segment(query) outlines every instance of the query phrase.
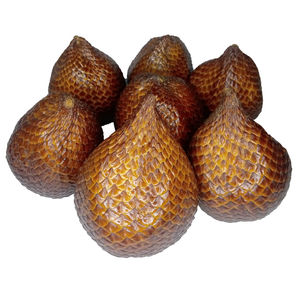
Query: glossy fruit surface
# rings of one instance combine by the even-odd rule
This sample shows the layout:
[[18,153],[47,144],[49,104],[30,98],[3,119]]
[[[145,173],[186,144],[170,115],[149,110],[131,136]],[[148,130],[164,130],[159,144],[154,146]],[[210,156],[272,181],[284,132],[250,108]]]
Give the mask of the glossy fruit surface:
[[131,64],[128,70],[127,79],[129,80],[137,75],[146,74],[154,74],[168,76],[174,76],[182,78],[187,79],[191,71],[193,70],[192,65],[191,57],[185,45],[179,38],[175,36],[165,35],[166,36],[157,37],[150,39],[140,51]]
[[190,83],[194,86],[199,96],[205,103],[208,107],[210,111],[214,111],[219,104],[223,99],[222,95],[223,95],[225,88],[230,87],[236,94],[245,112],[250,118],[255,119],[261,111],[263,102],[261,84],[259,73],[254,61],[248,56],[241,51],[237,45],[232,45],[226,49],[222,56],[216,59],[210,60],[198,66],[191,74],[189,79]]
[[168,77],[153,75],[143,75],[133,79],[125,88],[121,94],[117,105],[115,123],[116,128],[119,128],[134,117],[145,97],[149,94],[153,94],[156,98],[156,107],[160,115],[170,130],[173,136],[184,146],[189,140],[194,132],[207,115],[206,109],[198,99],[192,87],[182,79],[177,77]]
[[267,215],[277,207],[285,196],[288,189],[291,175],[291,163],[287,151],[259,125],[244,114],[236,96],[227,92],[226,99],[195,133],[190,145],[190,156],[196,173],[200,195],[200,206],[203,210],[216,219],[229,222],[242,221],[249,221],[259,219]]
[[155,109],[155,101],[154,96],[148,96],[132,122],[125,125],[114,133],[95,149],[86,161],[80,171],[78,186],[75,192],[75,203],[80,221],[90,236],[104,249],[115,256],[126,257],[135,257],[148,256],[158,253],[174,243],[185,233],[192,221],[198,205],[198,193],[195,176],[191,165],[185,153],[179,144],[170,136],[168,128],[163,124]]
[[94,47],[82,37],[75,36],[74,38],[55,64],[53,68],[49,85],[49,93],[64,93],[71,94],[90,105],[99,114],[101,123],[104,124],[111,122],[114,114],[114,108],[120,93],[125,85],[125,81],[122,72],[114,60]]
[[100,125],[97,120],[96,115],[86,104],[69,95],[63,95],[53,94],[47,96],[40,101],[19,120],[8,143],[7,150],[7,160],[13,173],[22,184],[30,190],[43,196],[54,198],[59,198],[68,196],[74,192],[75,182],[79,168],[90,153],[103,139],[103,134]]

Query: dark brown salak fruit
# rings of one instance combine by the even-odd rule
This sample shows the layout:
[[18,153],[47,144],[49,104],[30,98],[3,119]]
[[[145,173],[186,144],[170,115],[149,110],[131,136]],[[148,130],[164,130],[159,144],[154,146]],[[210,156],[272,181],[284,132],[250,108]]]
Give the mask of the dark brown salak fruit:
[[122,72],[114,60],[94,47],[82,37],[75,36],[67,48],[58,59],[53,68],[49,85],[49,93],[66,93],[74,95],[77,98],[88,103],[98,113],[102,125],[112,122],[116,103],[120,93],[125,85],[125,81]]
[[208,113],[206,108],[197,97],[192,86],[182,79],[177,77],[169,77],[154,75],[143,75],[133,78],[122,92],[118,101],[116,109],[115,125],[116,129],[120,128],[129,120],[133,119],[141,104],[141,103],[148,94],[153,94],[156,98],[156,107],[158,112],[166,124],[169,128],[171,133],[183,147],[185,146],[190,139],[195,130],[199,127],[200,123],[206,118]]
[[77,176],[79,168],[90,153],[103,139],[103,135],[101,127],[94,112],[89,106],[70,95],[51,94],[47,96],[40,101],[20,119],[16,126],[7,146],[7,160],[12,171],[19,181],[30,190],[43,196],[54,198],[61,198],[71,195],[74,191]]
[[191,57],[185,45],[178,37],[169,35],[164,35],[166,36],[157,37],[150,39],[143,48],[142,48],[129,67],[127,77],[128,81],[137,75],[144,74],[154,74],[168,76],[173,76],[180,77],[186,80],[193,69],[192,64]]
[[81,223],[91,237],[106,251],[116,256],[123,257],[136,257],[149,256],[160,252],[180,239],[191,224],[198,205],[198,192],[195,175],[189,160],[179,143],[175,141],[157,113],[155,106],[155,96],[149,95],[146,99],[133,120],[116,131],[93,151],[80,170],[78,185],[75,192],[75,204]]
[[190,156],[196,173],[200,195],[200,207],[208,214],[218,220],[229,222],[244,221],[253,221],[264,217],[274,210],[281,202],[288,190],[291,174],[291,162],[287,151],[258,124],[245,115],[234,92],[226,90],[226,98],[196,132],[190,144]]
[[254,61],[248,56],[241,51],[237,45],[232,45],[226,49],[222,56],[216,59],[210,60],[198,66],[190,75],[189,81],[195,88],[201,100],[203,100],[208,107],[210,111],[214,111],[223,99],[224,89],[229,87],[232,88],[239,100],[245,112],[250,118],[255,119],[261,111],[263,102],[261,84],[259,73]]

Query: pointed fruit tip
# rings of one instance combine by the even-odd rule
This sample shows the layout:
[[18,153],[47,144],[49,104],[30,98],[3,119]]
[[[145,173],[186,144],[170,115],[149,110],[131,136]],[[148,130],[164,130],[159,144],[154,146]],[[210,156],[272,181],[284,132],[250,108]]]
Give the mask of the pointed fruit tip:
[[239,49],[239,46],[237,44],[233,44],[229,47],[235,49]]
[[64,101],[64,106],[69,109],[73,108],[74,106],[74,100],[71,96],[67,96]]
[[75,35],[72,40],[70,44],[71,45],[81,45],[85,43],[88,43],[86,39],[77,35]]
[[147,109],[155,109],[156,102],[156,98],[154,94],[150,93],[147,95],[146,96],[141,103],[141,106],[139,112],[142,111],[147,111]]
[[240,104],[236,94],[231,87],[226,87],[223,92],[224,96],[224,100],[223,105],[224,103],[227,107],[238,106],[238,108]]
[[150,120],[156,120],[156,114],[158,115],[156,108],[156,96],[151,93],[150,93],[141,101],[140,106],[135,115],[135,117],[133,120],[133,122],[143,121]]
[[233,44],[229,46],[224,52],[225,54],[229,54],[227,53],[231,54],[240,53],[241,51],[238,45],[237,44]]
[[80,36],[76,35],[73,37],[73,40],[78,41],[84,40],[84,38]]

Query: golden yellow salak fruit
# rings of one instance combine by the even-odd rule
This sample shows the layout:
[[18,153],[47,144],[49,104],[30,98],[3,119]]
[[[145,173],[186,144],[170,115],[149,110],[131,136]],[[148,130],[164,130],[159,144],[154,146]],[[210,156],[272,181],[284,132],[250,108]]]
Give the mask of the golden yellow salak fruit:
[[289,186],[291,174],[291,162],[286,149],[266,132],[262,127],[247,116],[235,94],[231,89],[225,89],[225,99],[197,131],[192,138],[190,145],[190,156],[196,173],[200,195],[200,207],[211,216],[219,220],[230,222],[256,220],[266,216],[277,207],[285,196]]
[[123,257],[139,257],[153,255],[165,249],[180,239],[190,226],[198,205],[198,192],[195,175],[187,156],[178,142],[170,135],[168,127],[164,125],[155,107],[155,99],[154,95],[149,95],[133,119],[115,132],[94,150],[81,168],[75,195],[75,204],[81,223],[91,237],[106,251],[116,256]]

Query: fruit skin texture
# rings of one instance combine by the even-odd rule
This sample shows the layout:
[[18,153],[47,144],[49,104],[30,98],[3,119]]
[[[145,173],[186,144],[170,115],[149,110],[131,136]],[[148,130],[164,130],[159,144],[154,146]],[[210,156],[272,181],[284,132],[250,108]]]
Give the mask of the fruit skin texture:
[[49,93],[66,93],[74,95],[77,98],[89,104],[99,114],[102,125],[112,122],[116,103],[120,93],[125,85],[125,81],[122,72],[114,60],[104,53],[94,47],[82,37],[75,36],[67,48],[58,59],[53,68],[49,85]]
[[174,243],[185,233],[192,221],[198,205],[198,193],[195,176],[191,165],[185,153],[181,147],[170,135],[167,128],[162,122],[155,109],[155,103],[154,96],[148,96],[133,121],[125,125],[114,133],[95,149],[81,168],[77,187],[75,193],[75,205],[81,222],[88,233],[102,248],[113,255],[121,257],[137,257],[148,256],[158,253]]
[[210,60],[198,66],[190,75],[189,81],[195,88],[199,96],[205,103],[211,112],[215,110],[223,98],[224,89],[230,87],[235,92],[245,112],[250,118],[255,119],[261,111],[263,102],[261,84],[259,73],[254,61],[248,56],[241,51],[237,45],[232,45],[226,49],[222,56],[216,59]]
[[150,39],[140,51],[133,61],[129,67],[127,77],[128,81],[137,75],[146,74],[154,74],[166,76],[174,76],[179,77],[187,80],[189,75],[193,69],[192,64],[191,57],[185,45],[178,37],[169,35],[164,35],[166,36],[157,37]]
[[181,145],[185,147],[194,132],[204,120],[207,116],[207,110],[201,101],[199,101],[191,85],[190,85],[182,79],[177,77],[167,77],[155,75],[142,75],[130,81],[130,82],[121,93],[116,109],[115,125],[116,129],[121,127],[129,120],[133,119],[141,104],[141,103],[148,94],[153,94],[156,98],[156,108],[161,117],[169,128],[171,133]]
[[257,220],[267,215],[277,207],[285,196],[288,190],[291,174],[291,162],[287,151],[259,125],[245,115],[235,95],[227,95],[225,100],[195,133],[190,144],[190,156],[196,173],[200,195],[200,207],[208,214],[218,220],[229,222]]
[[7,160],[12,171],[18,180],[26,187],[30,190],[43,196],[54,198],[60,198],[68,196],[74,192],[76,180],[79,168],[90,153],[103,139],[103,135],[102,130],[94,112],[84,103],[69,95],[63,95],[53,94],[47,96],[40,101],[19,120],[8,143],[7,150]]

